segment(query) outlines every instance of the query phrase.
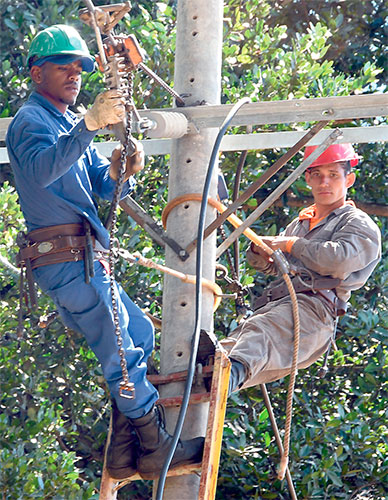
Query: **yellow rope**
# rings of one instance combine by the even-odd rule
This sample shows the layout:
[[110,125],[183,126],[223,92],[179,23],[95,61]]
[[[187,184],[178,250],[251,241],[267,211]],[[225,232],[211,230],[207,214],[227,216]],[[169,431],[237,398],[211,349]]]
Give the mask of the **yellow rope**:
[[[196,277],[176,270],[155,262],[150,259],[143,256],[138,252],[132,254],[126,250],[120,248],[119,253],[121,257],[130,262],[134,262],[149,268],[152,268],[179,278],[185,283],[196,284]],[[220,304],[223,294],[222,290],[218,284],[205,278],[202,278],[202,286],[211,291],[214,295],[214,299],[213,312],[217,309]]]

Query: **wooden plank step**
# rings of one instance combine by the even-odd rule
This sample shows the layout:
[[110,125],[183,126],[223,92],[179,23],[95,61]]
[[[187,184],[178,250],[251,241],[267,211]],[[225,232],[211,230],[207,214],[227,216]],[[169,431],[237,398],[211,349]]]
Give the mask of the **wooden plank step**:
[[[188,474],[200,474],[201,477],[198,500],[214,500],[215,497],[224,424],[231,363],[223,349],[217,347],[214,358],[214,364],[211,368],[212,374],[212,379],[210,393],[202,393],[192,394],[190,400],[191,404],[206,402],[210,402],[203,458],[201,463],[183,466],[168,471],[167,477],[178,476]],[[106,468],[104,459],[104,464],[100,490],[100,500],[116,500],[118,491],[130,482],[143,479],[138,473],[126,479],[118,480],[111,477]],[[179,406],[182,401],[182,395],[177,397],[165,398],[158,400],[165,406]],[[168,380],[175,382],[176,378],[172,376],[167,376]],[[159,380],[164,378],[158,376]],[[109,431],[111,433],[111,424]]]
[[[102,480],[101,481],[100,500],[115,500],[117,497],[117,492],[128,484],[133,481],[140,480],[144,480],[138,473],[126,479],[119,479],[112,478],[104,467]],[[192,464],[179,467],[168,471],[167,477],[173,477],[190,474],[201,474],[201,463],[196,464]],[[153,481],[158,479],[158,475],[154,475]]]

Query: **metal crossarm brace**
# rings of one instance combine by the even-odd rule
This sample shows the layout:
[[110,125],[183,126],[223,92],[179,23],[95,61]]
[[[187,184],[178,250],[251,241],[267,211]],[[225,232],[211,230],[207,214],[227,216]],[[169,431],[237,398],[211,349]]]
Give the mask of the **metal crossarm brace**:
[[[230,205],[226,211],[221,214],[210,224],[206,227],[204,234],[204,238],[207,238],[211,233],[225,222],[229,216],[234,212],[245,202],[276,173],[306,144],[326,125],[330,122],[328,121],[321,121],[316,124],[285,154],[280,158],[255,182]],[[186,250],[189,254],[196,246],[196,238],[186,247]]]
[[151,216],[130,196],[128,194],[120,203],[121,208],[141,226],[146,230],[153,240],[164,248],[168,245],[182,261],[185,261],[189,256],[188,252],[183,248],[172,238],[168,236],[165,232]]

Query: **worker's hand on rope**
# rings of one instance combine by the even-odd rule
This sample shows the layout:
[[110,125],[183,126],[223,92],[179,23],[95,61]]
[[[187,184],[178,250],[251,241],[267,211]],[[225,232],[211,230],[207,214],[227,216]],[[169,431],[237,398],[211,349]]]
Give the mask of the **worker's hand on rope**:
[[[262,241],[268,245],[272,250],[280,250],[284,253],[290,253],[293,244],[299,237],[274,236],[276,237],[262,237]],[[253,251],[265,257],[267,254],[260,249],[257,245],[254,245]]]
[[[261,247],[253,243],[251,245],[251,249],[254,253],[258,254],[266,260],[272,263],[272,259],[271,259],[269,254]],[[260,238],[263,242],[264,243],[271,248],[272,248],[272,241],[273,241],[275,237],[260,237]]]
[[[144,154],[143,145],[138,141],[132,137],[131,140],[135,149],[131,154],[127,156],[126,163],[126,169],[124,175],[124,181],[126,181],[130,176],[135,174],[144,168]],[[114,180],[117,180],[121,163],[121,155],[123,147],[124,146],[120,145],[113,150],[111,158],[111,163],[109,173],[110,177]]]
[[119,90],[115,89],[102,92],[96,98],[94,103],[86,112],[84,118],[87,129],[91,131],[101,129],[109,125],[112,125],[123,121],[125,116],[125,100],[122,94]]

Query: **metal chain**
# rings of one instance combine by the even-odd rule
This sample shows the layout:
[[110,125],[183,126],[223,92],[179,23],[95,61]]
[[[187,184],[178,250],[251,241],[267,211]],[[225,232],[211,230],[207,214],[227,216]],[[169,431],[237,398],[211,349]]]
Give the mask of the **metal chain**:
[[[244,296],[244,288],[240,282],[233,262],[231,254],[230,249],[227,249],[226,253],[226,257],[228,262],[231,273],[232,279],[237,288],[237,295],[235,301],[236,307],[236,311],[239,316],[242,315],[244,316],[248,310],[245,303]],[[226,236],[225,230],[222,224],[219,228],[221,237],[225,242]]]
[[[118,313],[117,294],[114,269],[116,253],[116,244],[117,240],[115,236],[117,229],[117,209],[120,199],[123,186],[123,181],[126,168],[126,164],[129,146],[131,138],[132,122],[131,109],[127,106],[127,117],[125,132],[125,140],[123,144],[120,161],[121,162],[110,211],[108,230],[109,232],[109,256],[110,278],[110,288],[111,292],[113,317],[118,348],[118,353],[120,357],[120,363],[123,379],[120,383],[120,387],[119,392],[120,396],[129,399],[133,399],[135,390],[134,385],[129,379],[121,330]],[[128,103],[132,103],[133,85],[133,72],[128,74],[128,94],[126,97]]]

